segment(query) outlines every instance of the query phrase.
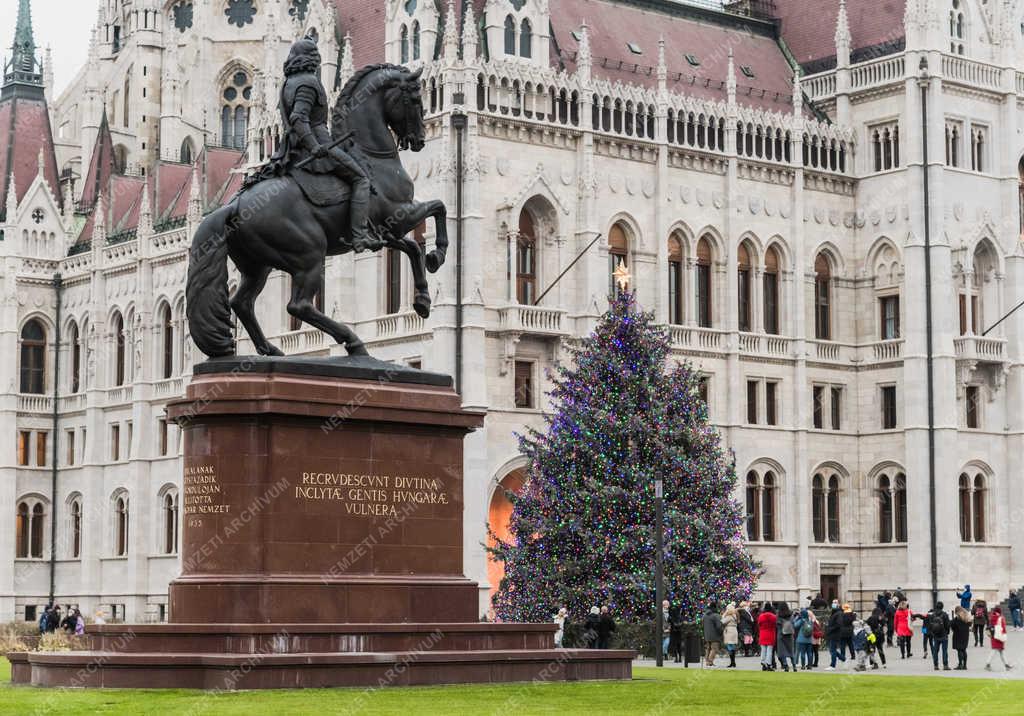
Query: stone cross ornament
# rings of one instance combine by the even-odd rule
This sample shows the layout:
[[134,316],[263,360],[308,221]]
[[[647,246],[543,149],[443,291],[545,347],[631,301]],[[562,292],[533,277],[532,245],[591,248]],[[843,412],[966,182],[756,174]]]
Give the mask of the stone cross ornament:
[[[186,292],[189,329],[196,346],[210,358],[236,355],[232,311],[241,320],[259,355],[280,356],[283,352],[267,340],[256,318],[254,305],[272,270],[279,269],[292,277],[292,292],[287,308],[290,315],[332,336],[351,355],[367,355],[364,344],[349,326],[331,319],[317,308],[314,300],[322,282],[325,256],[390,248],[408,255],[415,284],[414,310],[423,318],[429,316],[431,304],[426,276],[443,266],[448,245],[445,205],[439,200],[419,202],[414,199],[414,185],[399,159],[399,149],[422,150],[426,141],[419,71],[388,64],[369,65],[356,73],[343,89],[328,121],[327,92],[319,80],[320,58],[314,38],[307,37],[295,43],[288,58],[280,100],[281,118],[287,132],[278,152],[246,181],[236,197],[203,219],[191,244]],[[436,247],[428,253],[409,233],[429,216],[435,218]],[[228,296],[228,257],[242,274],[237,290]]]

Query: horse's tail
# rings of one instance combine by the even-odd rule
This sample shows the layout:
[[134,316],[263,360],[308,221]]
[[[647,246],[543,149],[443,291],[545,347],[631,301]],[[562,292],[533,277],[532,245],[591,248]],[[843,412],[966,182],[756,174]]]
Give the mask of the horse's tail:
[[237,208],[237,199],[208,215],[200,225],[193,239],[190,251],[186,293],[186,310],[191,335],[198,348],[209,357],[234,355],[235,345],[228,292],[228,240]]

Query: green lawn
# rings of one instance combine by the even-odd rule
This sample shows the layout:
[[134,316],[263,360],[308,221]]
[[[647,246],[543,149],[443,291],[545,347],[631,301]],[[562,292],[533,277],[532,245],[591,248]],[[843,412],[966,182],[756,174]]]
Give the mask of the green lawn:
[[299,714],[396,714],[400,716],[486,714],[517,716],[521,714],[586,714],[715,714],[742,713],[754,715],[867,713],[880,714],[968,714],[972,716],[1017,714],[1024,695],[1024,681],[959,679],[928,677],[874,677],[867,675],[798,674],[635,668],[633,682],[614,682],[528,685],[427,687],[371,691],[352,689],[230,693],[213,695],[195,691],[102,690],[61,691],[9,686],[10,664],[0,658],[0,713],[5,714],[240,714],[245,716]]

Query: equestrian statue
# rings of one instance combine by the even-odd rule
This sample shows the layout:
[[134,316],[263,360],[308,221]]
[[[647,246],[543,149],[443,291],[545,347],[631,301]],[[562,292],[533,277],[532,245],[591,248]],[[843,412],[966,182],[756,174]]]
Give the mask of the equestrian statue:
[[[271,271],[278,268],[292,277],[292,292],[287,308],[290,315],[331,335],[351,355],[367,355],[364,344],[351,328],[328,317],[313,302],[322,283],[325,256],[390,248],[405,253],[410,259],[415,287],[414,310],[425,319],[431,311],[426,271],[436,272],[445,261],[448,244],[445,207],[442,201],[415,202],[413,182],[399,160],[399,149],[423,150],[425,131],[419,72],[388,64],[369,65],[355,74],[341,91],[328,127],[328,99],[319,77],[321,58],[314,38],[306,37],[295,43],[284,66],[285,79],[280,98],[281,118],[288,132],[271,160],[247,179],[233,200],[206,216],[194,236],[190,252],[186,297],[190,333],[198,348],[212,359],[236,354],[231,312],[236,313],[260,355],[284,355],[265,338],[253,309]],[[408,234],[429,216],[435,218],[436,248],[428,253]],[[228,297],[228,256],[242,275],[236,292]]]

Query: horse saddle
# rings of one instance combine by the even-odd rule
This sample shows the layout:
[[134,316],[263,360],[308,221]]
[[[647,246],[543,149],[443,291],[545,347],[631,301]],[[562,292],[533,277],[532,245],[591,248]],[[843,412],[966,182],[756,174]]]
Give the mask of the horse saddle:
[[288,174],[300,188],[308,201],[319,207],[335,206],[348,200],[351,194],[350,185],[334,174],[318,173],[309,172],[303,169],[291,169]]

